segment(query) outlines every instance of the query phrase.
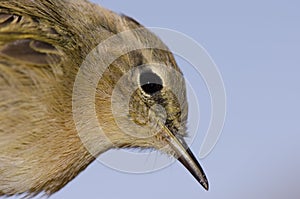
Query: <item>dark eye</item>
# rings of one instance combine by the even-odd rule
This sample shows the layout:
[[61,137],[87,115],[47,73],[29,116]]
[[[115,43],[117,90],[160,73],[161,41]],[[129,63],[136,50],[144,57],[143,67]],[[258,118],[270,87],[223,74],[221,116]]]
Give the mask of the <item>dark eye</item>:
[[151,95],[157,92],[162,90],[163,86],[163,84],[161,78],[156,74],[150,71],[146,71],[148,72],[143,72],[140,76],[140,83],[141,87],[145,93]]

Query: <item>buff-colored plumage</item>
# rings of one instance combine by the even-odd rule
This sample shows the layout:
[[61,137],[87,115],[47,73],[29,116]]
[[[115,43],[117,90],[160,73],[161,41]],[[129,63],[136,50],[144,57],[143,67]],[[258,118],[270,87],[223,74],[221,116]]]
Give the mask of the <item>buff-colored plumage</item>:
[[[78,135],[72,114],[72,95],[75,78],[81,64],[90,51],[102,41],[120,32],[141,27],[137,22],[128,17],[116,14],[99,6],[90,3],[84,0],[0,0],[0,7],[0,148],[0,196],[7,196],[24,193],[30,196],[43,192],[50,195],[63,187],[83,170],[95,159],[95,155],[89,152]],[[95,98],[97,117],[104,124],[103,128],[111,142],[102,141],[93,143],[93,135],[87,138],[90,145],[97,155],[115,147],[126,147],[159,148],[166,143],[164,135],[159,135],[149,138],[139,138],[133,139],[129,135],[122,133],[114,121],[110,106],[110,98],[116,79],[120,78],[125,71],[138,65],[153,61],[166,64],[179,71],[172,55],[165,51],[142,50],[121,56],[104,75],[98,86]],[[176,110],[176,103],[166,94],[161,97],[166,100],[166,109],[172,119],[169,130],[174,132],[179,121],[174,111]],[[139,101],[140,92],[133,99],[131,117],[140,120],[138,111],[143,105]],[[200,171],[196,172],[202,184],[208,185],[199,165]],[[181,161],[190,171],[196,169],[187,161]],[[159,43],[159,39],[152,35],[152,39]],[[164,151],[174,156],[176,152]],[[182,86],[183,96],[185,98],[185,90]],[[137,40],[144,40],[137,36]],[[99,57],[108,55],[102,54]],[[192,161],[196,161],[193,156]]]

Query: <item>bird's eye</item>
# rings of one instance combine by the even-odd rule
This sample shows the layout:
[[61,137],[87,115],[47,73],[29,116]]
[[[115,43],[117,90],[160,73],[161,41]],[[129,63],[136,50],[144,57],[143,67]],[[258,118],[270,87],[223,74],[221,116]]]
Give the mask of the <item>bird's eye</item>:
[[163,83],[160,77],[156,74],[150,71],[145,71],[147,72],[143,72],[140,76],[140,83],[141,87],[145,93],[151,95],[162,90],[163,87]]

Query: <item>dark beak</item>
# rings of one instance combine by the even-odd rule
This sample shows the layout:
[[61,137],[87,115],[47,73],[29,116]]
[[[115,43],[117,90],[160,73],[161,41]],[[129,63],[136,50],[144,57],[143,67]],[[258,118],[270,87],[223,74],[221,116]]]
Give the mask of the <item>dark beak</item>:
[[161,125],[168,138],[168,142],[170,146],[174,152],[176,157],[182,164],[194,177],[207,191],[209,187],[208,181],[204,172],[202,168],[197,160],[191,151],[188,147],[186,143],[183,139],[178,139],[165,125]]
[[178,159],[182,164],[194,177],[207,191],[209,188],[209,186],[208,181],[204,172],[202,168],[197,160],[189,148],[188,147],[186,151],[187,157],[185,158],[184,156],[180,156]]

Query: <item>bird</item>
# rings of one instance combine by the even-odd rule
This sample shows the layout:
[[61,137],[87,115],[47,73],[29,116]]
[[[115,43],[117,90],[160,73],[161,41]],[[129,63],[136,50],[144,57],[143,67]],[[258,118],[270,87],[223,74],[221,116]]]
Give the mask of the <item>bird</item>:
[[[101,6],[85,0],[0,0],[0,166],[0,196],[26,195],[30,198],[41,193],[50,196],[60,190],[93,162],[97,157],[111,149],[129,149],[134,148],[158,150],[178,160],[207,191],[209,187],[204,171],[186,143],[188,111],[185,83],[180,69],[175,60],[174,56],[157,36],[131,17],[111,11]],[[162,49],[137,48],[118,57],[100,74],[102,64],[105,59],[118,53],[122,47],[122,42],[111,43],[106,46],[102,44],[109,38],[133,30],[125,41],[133,45],[153,43]],[[93,100],[84,94],[89,87],[89,81],[77,81],[80,71],[87,76],[94,75],[92,71],[80,69],[83,63],[90,64],[99,80],[95,87]],[[98,135],[92,122],[96,118],[100,125],[105,137]],[[90,102],[94,108],[96,117],[89,120],[91,114],[88,108]],[[163,114],[156,114],[153,105],[158,105],[164,109]],[[74,111],[79,117],[88,118],[83,122],[74,120]],[[74,94],[76,81],[82,84],[79,90]],[[168,75],[167,70],[172,70],[182,75]],[[175,86],[175,92],[168,90],[167,85]],[[129,96],[127,105],[122,103],[127,95]],[[93,51],[101,43],[104,48]],[[93,52],[89,62],[84,61]],[[123,84],[118,84],[124,75]],[[112,107],[117,111],[117,120]],[[178,92],[180,96],[176,97],[174,93]],[[76,102],[78,109],[74,108]],[[126,132],[121,127],[127,128]]]

